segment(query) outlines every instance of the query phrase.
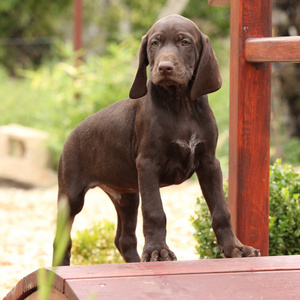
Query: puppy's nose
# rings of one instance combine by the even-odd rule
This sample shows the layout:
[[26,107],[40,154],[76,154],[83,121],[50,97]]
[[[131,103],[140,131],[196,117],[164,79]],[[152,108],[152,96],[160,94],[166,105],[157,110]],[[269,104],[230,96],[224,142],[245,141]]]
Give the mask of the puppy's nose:
[[170,61],[161,61],[158,66],[159,71],[162,75],[163,74],[167,75],[172,73],[174,68],[174,63]]

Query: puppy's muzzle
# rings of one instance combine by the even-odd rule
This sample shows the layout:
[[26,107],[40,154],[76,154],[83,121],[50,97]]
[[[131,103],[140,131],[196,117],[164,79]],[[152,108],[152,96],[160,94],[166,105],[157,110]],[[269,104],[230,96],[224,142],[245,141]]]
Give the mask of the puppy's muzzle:
[[171,61],[161,61],[158,66],[158,70],[161,75],[171,75],[173,73],[174,67],[174,63]]

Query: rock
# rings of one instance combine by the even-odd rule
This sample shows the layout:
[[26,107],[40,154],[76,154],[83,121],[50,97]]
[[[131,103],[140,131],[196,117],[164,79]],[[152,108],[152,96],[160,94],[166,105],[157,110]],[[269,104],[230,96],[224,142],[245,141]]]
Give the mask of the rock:
[[0,127],[0,180],[7,182],[11,182],[26,187],[47,187],[56,183],[56,173],[49,168],[50,160],[50,155],[46,143],[48,138],[48,134],[42,131],[14,124],[3,126]]

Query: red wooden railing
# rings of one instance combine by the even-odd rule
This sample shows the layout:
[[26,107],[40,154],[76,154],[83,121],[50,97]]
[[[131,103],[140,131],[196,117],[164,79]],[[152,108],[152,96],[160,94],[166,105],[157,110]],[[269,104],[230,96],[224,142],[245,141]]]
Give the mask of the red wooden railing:
[[[270,139],[270,110],[271,88],[271,62],[300,62],[300,37],[271,37],[272,17],[272,0],[231,0],[231,43],[230,82],[230,122],[229,145],[229,204],[232,214],[233,226],[238,237],[244,243],[260,249],[263,256],[268,255],[269,229],[269,161]],[[209,0],[209,5],[224,5],[229,4],[230,0]]]

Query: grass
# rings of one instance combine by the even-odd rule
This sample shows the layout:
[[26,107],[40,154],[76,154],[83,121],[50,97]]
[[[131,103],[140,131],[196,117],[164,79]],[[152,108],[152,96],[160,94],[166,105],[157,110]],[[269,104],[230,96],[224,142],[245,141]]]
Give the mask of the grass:
[[[61,200],[58,207],[57,222],[56,234],[55,241],[55,245],[56,251],[53,258],[53,265],[58,267],[62,262],[65,251],[66,251],[69,239],[69,234],[68,223],[69,207],[65,198],[62,202]],[[38,270],[38,296],[39,300],[46,300],[50,299],[50,295],[54,281],[55,277],[55,267],[52,270],[48,271],[46,269],[42,268]]]

